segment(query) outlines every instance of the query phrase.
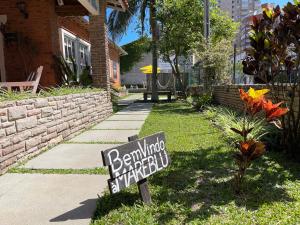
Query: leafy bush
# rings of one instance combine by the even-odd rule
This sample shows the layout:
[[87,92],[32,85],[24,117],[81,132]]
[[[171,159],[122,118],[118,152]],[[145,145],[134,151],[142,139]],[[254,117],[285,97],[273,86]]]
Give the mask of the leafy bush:
[[[233,110],[220,106],[210,106],[204,111],[204,115],[209,119],[212,120],[215,125],[224,131],[224,137],[231,143],[235,144],[243,140],[243,138],[232,130],[230,129],[233,127],[239,130],[241,130],[243,126],[243,115]],[[254,127],[250,135],[249,133],[249,138],[259,141],[268,141],[271,145],[274,141],[274,137],[278,137],[279,133],[278,129],[274,129],[274,127],[265,122],[262,118],[257,118],[252,121],[249,117],[245,117],[246,123],[249,123],[249,127]]]
[[203,93],[205,94],[198,95],[194,95],[187,98],[187,100],[195,109],[199,111],[203,111],[205,108],[205,107],[209,106],[212,102],[212,95],[207,93]]
[[71,66],[62,55],[59,56],[54,56],[54,57],[56,64],[56,70],[58,74],[59,74],[62,81],[63,85],[74,86],[78,85],[85,86],[90,86],[92,83],[92,78],[90,72],[90,67],[86,62],[86,66],[83,69],[79,75],[79,83],[77,79],[78,70],[76,62],[73,58],[69,59],[71,60]]
[[[300,84],[299,74],[300,68],[300,53],[299,49],[300,41],[299,34],[300,12],[300,0],[294,0],[287,3],[282,9],[278,6],[274,7],[269,5],[264,5],[262,15],[252,17],[252,22],[249,40],[250,45],[243,63],[243,70],[245,74],[253,76],[255,82],[266,84],[268,89],[272,90],[272,97],[275,102],[281,102],[284,98],[285,102],[284,105],[289,108],[289,112],[281,118],[282,132],[281,142],[282,150],[287,153],[296,160],[300,160],[300,112],[299,108],[300,102],[299,94]],[[288,89],[288,94],[285,93]]]

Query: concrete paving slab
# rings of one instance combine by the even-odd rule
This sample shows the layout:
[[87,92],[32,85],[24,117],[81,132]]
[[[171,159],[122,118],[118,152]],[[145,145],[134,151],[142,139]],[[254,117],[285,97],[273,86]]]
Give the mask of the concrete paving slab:
[[151,104],[139,104],[135,103],[131,105],[120,111],[115,114],[118,115],[127,115],[131,114],[135,115],[142,114],[142,115],[146,114],[148,115],[151,111],[153,105]]
[[97,194],[101,195],[106,186],[108,176],[104,175],[59,175],[49,174],[45,175],[41,174],[6,174],[0,178],[0,205],[1,209],[0,214],[0,224],[3,225],[88,225],[93,214],[96,208]]
[[88,130],[74,138],[69,141],[72,142],[128,142],[128,137],[135,135],[136,135],[140,132],[137,130]]
[[133,103],[138,100],[141,100],[143,97],[143,95],[139,93],[135,94],[131,94],[127,97],[118,101],[118,105],[129,105]]
[[93,127],[92,129],[105,129],[109,130],[118,129],[128,129],[128,130],[132,129],[139,130],[143,125],[144,121],[104,121],[99,124]]
[[132,115],[128,114],[130,115],[125,114],[125,115],[116,114],[112,116],[107,119],[106,121],[145,121],[148,116],[149,115],[142,115],[140,114],[136,115],[130,114]]
[[106,144],[60,144],[52,149],[32,159],[21,167],[33,169],[90,169],[99,167],[103,167],[102,159],[101,155],[101,151],[111,148],[118,145]]

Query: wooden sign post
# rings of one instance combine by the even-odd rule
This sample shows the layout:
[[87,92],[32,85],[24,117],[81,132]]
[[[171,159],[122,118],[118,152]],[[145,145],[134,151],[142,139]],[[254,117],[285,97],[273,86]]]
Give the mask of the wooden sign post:
[[109,167],[110,179],[108,180],[108,184],[111,194],[117,193],[123,189],[128,187],[132,184],[137,183],[141,199],[146,203],[151,203],[151,196],[149,191],[147,177],[167,167],[170,163],[170,159],[167,153],[164,134],[162,132],[140,139],[136,136],[128,137],[129,143],[110,149],[101,152],[104,165]]

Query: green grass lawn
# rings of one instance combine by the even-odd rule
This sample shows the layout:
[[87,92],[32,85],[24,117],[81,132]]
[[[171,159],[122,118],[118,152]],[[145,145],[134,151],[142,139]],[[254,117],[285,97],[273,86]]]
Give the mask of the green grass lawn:
[[282,154],[268,152],[265,156],[254,163],[247,174],[242,194],[236,196],[232,187],[234,174],[236,167],[232,158],[233,150],[222,137],[222,132],[212,126],[210,122],[201,114],[196,112],[187,105],[179,103],[156,105],[143,127],[140,136],[146,136],[159,131],[164,131],[167,139],[167,149],[171,155],[172,163],[169,168],[152,176],[149,180],[153,203],[147,206],[140,202],[136,184],[115,195],[106,194],[99,199],[97,211],[92,224],[140,224],[235,224],[300,224],[300,165],[289,161]]

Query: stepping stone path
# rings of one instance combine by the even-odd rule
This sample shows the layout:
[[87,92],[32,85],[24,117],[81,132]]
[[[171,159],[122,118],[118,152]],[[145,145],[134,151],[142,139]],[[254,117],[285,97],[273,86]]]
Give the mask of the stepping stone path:
[[[10,174],[9,173],[0,177],[0,225],[45,225],[49,224],[76,225],[88,225],[96,207],[97,198],[103,193],[107,186],[108,175],[68,174]],[[21,167],[28,169],[92,169],[102,167],[101,151],[126,142],[128,137],[134,135],[138,134],[152,108],[152,104],[144,103],[132,103],[138,98],[142,99],[141,95],[132,95],[127,99],[122,100],[121,104],[129,104],[126,108],[88,130],[82,133],[68,142],[61,144],[29,161]]]

